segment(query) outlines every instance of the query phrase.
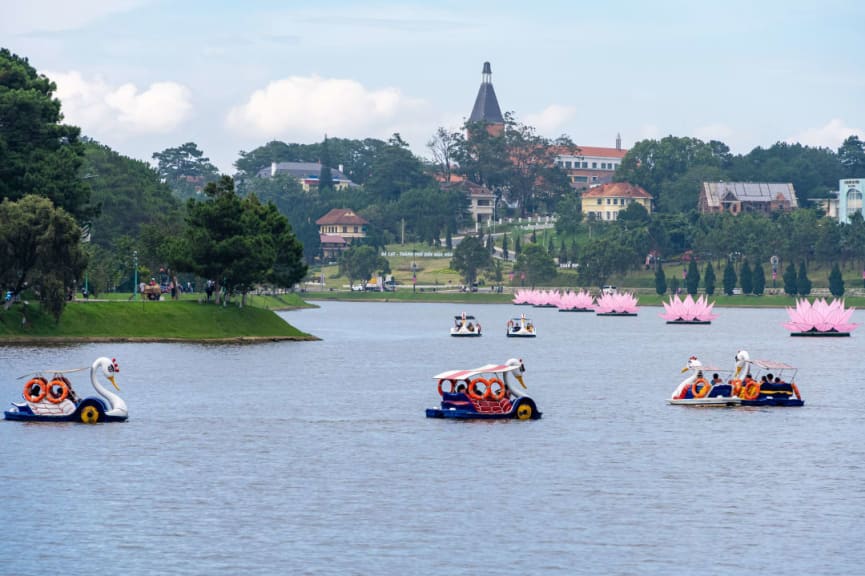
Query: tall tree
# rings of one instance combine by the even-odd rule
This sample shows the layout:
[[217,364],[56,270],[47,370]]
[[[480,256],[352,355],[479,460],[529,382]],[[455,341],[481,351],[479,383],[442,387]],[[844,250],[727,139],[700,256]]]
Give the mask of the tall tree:
[[194,142],[188,142],[177,147],[170,148],[152,154],[152,158],[157,161],[157,172],[162,179],[182,201],[199,196],[208,183],[216,181],[219,177],[219,171],[202,152]]
[[695,257],[691,258],[686,277],[686,291],[692,296],[697,294],[700,281],[700,276]]
[[728,259],[723,276],[723,284],[724,292],[727,296],[732,295],[738,279],[732,260]]
[[90,205],[90,186],[81,170],[83,155],[79,127],[62,124],[61,101],[53,96],[57,86],[45,76],[37,73],[26,58],[21,58],[4,48],[0,50],[0,198],[18,200],[31,193],[48,198],[55,207],[61,208],[83,225],[88,223],[98,210]]
[[845,291],[844,282],[841,271],[838,264],[836,262],[833,266],[828,278],[829,288],[831,294],[836,298],[840,298],[843,296]]
[[439,127],[435,134],[427,144],[433,156],[433,161],[437,171],[442,177],[443,181],[450,182],[456,163],[456,159],[459,154],[459,148],[464,145],[464,136],[459,132],[449,132],[443,127]]
[[714,294],[715,288],[716,276],[711,262],[708,262],[704,273],[704,283],[705,293],[710,296]]
[[17,295],[27,288],[33,288],[50,313],[58,320],[62,314],[67,298],[86,266],[86,257],[81,246],[81,229],[72,217],[62,208],[55,208],[48,199],[33,195],[28,195],[14,202],[6,198],[0,205],[0,284]]
[[545,250],[543,246],[535,244],[528,244],[517,259],[514,267],[514,271],[525,275],[525,277],[530,286],[534,287],[535,285],[545,283],[555,278],[557,272],[554,260],[550,254]]
[[805,297],[811,293],[812,283],[808,277],[807,272],[806,264],[803,260],[800,264],[796,281],[798,294]]
[[666,294],[667,288],[666,276],[662,266],[660,264],[656,266],[655,277],[655,290],[657,294],[661,295]]
[[450,267],[461,274],[466,284],[470,285],[476,281],[479,271],[489,269],[492,265],[493,261],[489,252],[478,237],[472,235],[468,235],[462,240],[458,246],[454,249]]
[[407,143],[396,132],[388,142],[387,146],[377,155],[373,163],[373,171],[365,187],[367,191],[374,200],[380,202],[393,202],[398,200],[403,192],[413,189],[423,188],[433,185],[433,179],[425,173],[421,161],[411,153]]
[[753,271],[753,294],[760,296],[764,294],[766,281],[765,274],[762,264],[758,263],[755,264]]
[[842,144],[838,151],[838,159],[842,167],[843,171],[841,178],[854,178],[862,176],[865,172],[865,144],[857,135],[850,135]]
[[787,267],[783,275],[784,292],[788,295],[792,296],[796,296],[798,292],[797,273],[795,265],[791,262]]
[[742,264],[740,270],[740,283],[743,294],[753,294],[753,277],[751,268],[747,259],[745,259]]

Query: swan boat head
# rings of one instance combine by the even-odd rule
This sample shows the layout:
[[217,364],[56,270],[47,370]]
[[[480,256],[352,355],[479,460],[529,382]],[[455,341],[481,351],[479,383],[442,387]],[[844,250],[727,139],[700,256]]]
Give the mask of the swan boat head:
[[116,360],[105,357],[100,357],[95,360],[91,367],[91,383],[96,391],[108,401],[109,408],[106,412],[107,416],[126,417],[128,414],[128,409],[126,403],[118,395],[104,387],[97,378],[97,374],[100,374],[112,384],[118,392],[120,389],[116,381],[116,375],[120,370]]

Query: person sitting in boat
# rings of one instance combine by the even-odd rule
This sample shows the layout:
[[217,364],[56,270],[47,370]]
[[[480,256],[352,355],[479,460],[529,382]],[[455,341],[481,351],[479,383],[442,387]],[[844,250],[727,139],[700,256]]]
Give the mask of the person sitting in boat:
[[714,386],[721,384],[723,384],[723,380],[720,377],[718,373],[714,373],[712,379],[711,384]]

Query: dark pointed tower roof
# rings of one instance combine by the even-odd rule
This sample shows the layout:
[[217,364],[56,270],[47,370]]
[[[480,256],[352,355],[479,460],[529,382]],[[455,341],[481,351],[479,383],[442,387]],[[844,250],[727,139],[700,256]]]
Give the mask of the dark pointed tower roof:
[[482,81],[471,114],[469,118],[469,122],[483,122],[491,124],[504,124],[504,120],[497,99],[491,80],[491,67],[489,62],[484,62],[482,74]]

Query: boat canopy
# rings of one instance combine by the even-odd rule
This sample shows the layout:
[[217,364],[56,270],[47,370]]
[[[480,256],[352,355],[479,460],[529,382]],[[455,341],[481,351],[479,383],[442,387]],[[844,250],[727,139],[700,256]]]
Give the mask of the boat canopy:
[[500,364],[488,364],[475,369],[461,370],[454,370],[443,372],[432,377],[437,380],[442,379],[451,379],[453,380],[468,379],[478,374],[485,373],[505,373],[521,369],[522,365]]
[[763,369],[770,370],[796,370],[795,367],[784,363],[770,360],[751,360],[750,363]]

